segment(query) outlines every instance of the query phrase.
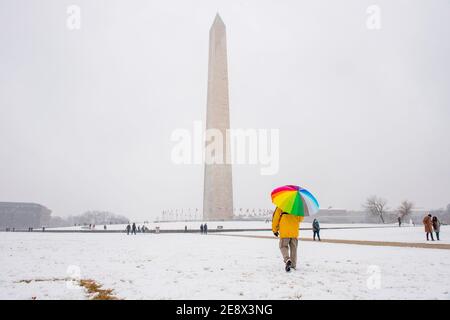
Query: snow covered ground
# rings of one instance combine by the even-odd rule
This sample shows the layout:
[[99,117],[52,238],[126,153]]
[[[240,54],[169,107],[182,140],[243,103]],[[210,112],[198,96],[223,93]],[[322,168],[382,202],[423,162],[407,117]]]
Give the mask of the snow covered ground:
[[[358,299],[450,299],[450,250],[368,246],[311,242],[300,242],[298,270],[288,273],[284,271],[276,239],[265,239],[193,234],[139,234],[135,236],[111,233],[26,233],[0,232],[0,299],[87,299],[85,292],[71,281],[65,280],[73,278],[92,279],[103,285],[104,289],[113,289],[116,296],[123,299]],[[333,237],[355,237],[357,232],[352,233],[348,230],[333,230]],[[392,237],[391,228],[370,230],[383,230],[388,233],[387,238]],[[404,240],[413,235],[405,231]],[[450,231],[445,227],[443,237]],[[328,231],[324,230],[323,236],[328,237]],[[422,230],[416,231],[423,236]]]
[[[323,227],[327,225],[323,225],[320,233],[321,239],[336,239],[361,240],[395,242],[418,243],[423,243],[432,244],[439,243],[450,244],[450,226],[441,226],[440,241],[426,241],[426,236],[423,226],[410,227],[372,228],[346,229],[323,229]],[[226,234],[247,235],[254,235],[273,236],[272,232],[268,231],[247,231],[243,232],[232,232]],[[313,234],[312,230],[300,230],[300,237],[305,238],[312,238]],[[302,225],[301,228],[305,228],[310,226]]]

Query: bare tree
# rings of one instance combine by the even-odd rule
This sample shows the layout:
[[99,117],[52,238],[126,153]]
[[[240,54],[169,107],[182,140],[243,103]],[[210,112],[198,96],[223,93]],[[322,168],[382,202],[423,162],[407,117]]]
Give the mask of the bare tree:
[[384,223],[385,223],[384,219],[383,214],[385,214],[388,208],[387,205],[387,200],[380,198],[376,196],[372,196],[367,199],[365,204],[364,207],[370,213],[374,215],[379,216],[383,224]]
[[403,201],[397,210],[399,215],[400,219],[402,219],[405,217],[410,215],[414,206],[415,205],[411,202],[407,200]]

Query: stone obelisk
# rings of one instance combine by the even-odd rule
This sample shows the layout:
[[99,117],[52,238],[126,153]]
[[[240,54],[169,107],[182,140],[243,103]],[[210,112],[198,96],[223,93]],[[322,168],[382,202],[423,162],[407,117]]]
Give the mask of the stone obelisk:
[[231,220],[233,216],[232,168],[230,163],[226,161],[229,143],[227,140],[227,131],[230,127],[228,87],[227,55],[226,34],[226,27],[218,13],[210,29],[209,38],[208,90],[207,95],[207,112],[206,129],[214,129],[220,131],[223,137],[224,159],[223,163],[205,163],[204,180],[203,217],[206,220]]

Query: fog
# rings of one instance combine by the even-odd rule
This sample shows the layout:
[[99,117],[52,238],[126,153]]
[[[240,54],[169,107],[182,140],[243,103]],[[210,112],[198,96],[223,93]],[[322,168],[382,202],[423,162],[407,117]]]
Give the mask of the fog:
[[[233,167],[234,207],[271,208],[270,193],[273,188],[287,183],[307,187],[324,207],[359,209],[369,195],[378,195],[387,199],[392,209],[405,199],[411,200],[420,208],[440,208],[450,203],[450,41],[450,4],[447,0],[379,1],[349,0],[267,1],[184,1],[110,0],[98,1],[0,0],[0,201],[38,202],[49,207],[55,215],[67,216],[90,210],[107,210],[136,219],[156,217],[165,208],[201,208],[203,189],[203,165],[174,164],[171,160],[171,133],[178,128],[192,129],[194,121],[205,121],[208,59],[208,32],[216,13],[220,13],[227,27],[231,128],[280,129],[280,169],[275,175],[261,175],[259,165],[237,165]],[[68,5],[77,5],[81,10],[81,28],[73,31],[67,27]],[[380,29],[367,28],[367,8],[374,3],[380,7]]]

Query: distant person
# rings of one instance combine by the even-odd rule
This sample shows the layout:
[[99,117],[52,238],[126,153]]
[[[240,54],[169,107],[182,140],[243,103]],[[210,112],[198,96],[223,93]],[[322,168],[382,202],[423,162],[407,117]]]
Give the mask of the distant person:
[[45,227],[43,226],[42,228],[42,232],[44,232],[45,231]]
[[208,228],[206,222],[204,225],[204,234],[207,235]]
[[134,222],[132,225],[132,232],[131,233],[135,235],[136,235],[136,225]]
[[204,232],[204,226],[205,225],[201,224],[200,229],[201,234],[205,233]]
[[185,228],[184,229],[186,233],[187,231],[187,226],[185,224]]
[[437,217],[438,216],[433,216],[432,220],[432,224],[434,231],[436,234],[436,238],[439,242],[440,240],[439,236],[441,223]]
[[126,227],[127,235],[131,234],[130,233],[131,227],[129,223]]
[[320,225],[318,220],[316,219],[314,219],[312,224],[313,232],[313,239],[315,242],[316,238],[316,234],[317,236],[319,241],[321,241],[320,236]]
[[107,226],[105,224],[104,226],[104,230],[107,230]]
[[299,226],[304,217],[289,214],[284,212],[279,208],[277,207],[273,214],[272,223],[272,229],[273,233],[276,237],[280,237],[279,246],[285,265],[285,271],[288,272],[293,268],[296,269]]
[[433,231],[432,216],[433,215],[429,214],[428,215],[424,217],[423,222],[426,234],[426,240],[429,241],[429,235],[431,235],[431,240],[434,241],[433,235]]
[[401,217],[398,217],[398,224],[400,228],[401,226]]

